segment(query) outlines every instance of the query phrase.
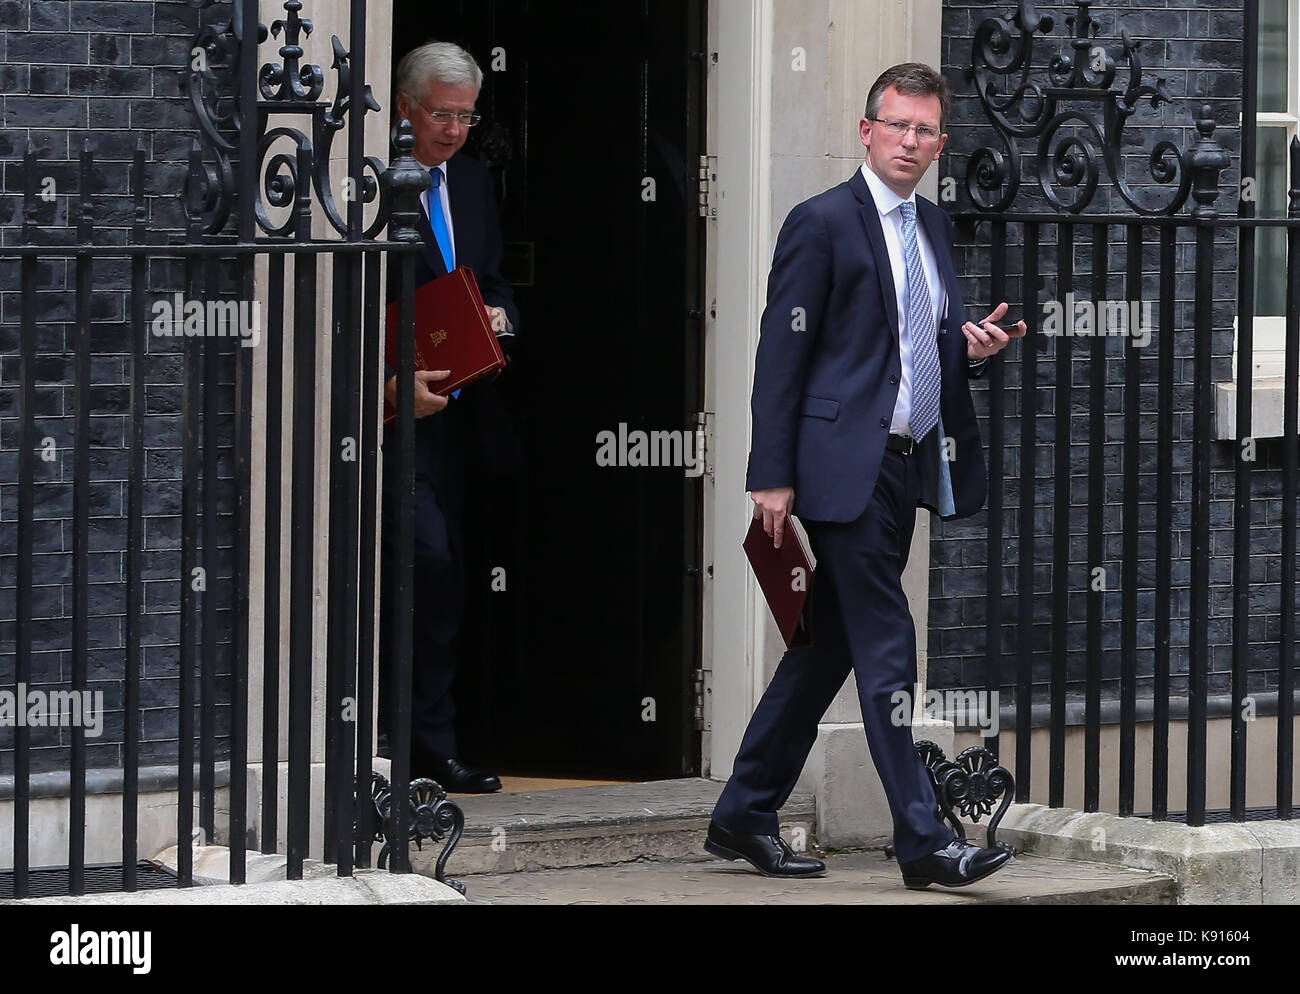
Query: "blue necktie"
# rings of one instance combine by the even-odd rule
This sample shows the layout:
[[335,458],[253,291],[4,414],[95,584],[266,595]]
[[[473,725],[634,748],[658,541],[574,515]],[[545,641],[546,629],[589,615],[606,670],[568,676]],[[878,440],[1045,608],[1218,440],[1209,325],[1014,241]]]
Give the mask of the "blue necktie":
[[[452,272],[455,267],[454,250],[442,208],[441,189],[443,176],[441,168],[435,167],[431,170],[432,186],[429,195],[429,207],[431,227],[448,273]],[[450,395],[452,399],[457,399],[462,391],[456,390]]]
[[448,273],[452,272],[455,267],[454,250],[442,206],[441,191],[443,176],[441,168],[436,167],[431,169],[432,187],[429,193],[429,213],[432,230]]
[[902,230],[908,294],[908,324],[912,353],[912,388],[910,425],[913,436],[919,443],[938,422],[940,410],[941,371],[937,346],[935,320],[929,286],[921,259],[917,237],[915,205],[909,201],[900,204],[903,220]]

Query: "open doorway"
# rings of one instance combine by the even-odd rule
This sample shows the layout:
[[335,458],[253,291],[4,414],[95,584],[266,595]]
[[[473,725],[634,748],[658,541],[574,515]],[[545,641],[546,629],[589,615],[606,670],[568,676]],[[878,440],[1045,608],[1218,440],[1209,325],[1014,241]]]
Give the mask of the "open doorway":
[[[473,54],[486,74],[478,109],[484,116],[465,149],[488,165],[496,181],[507,253],[503,273],[512,284],[522,320],[513,362],[499,382],[522,447],[524,470],[515,477],[470,476],[467,529],[468,599],[455,697],[458,736],[467,761],[503,774],[644,780],[698,774],[701,765],[693,673],[700,665],[702,477],[695,428],[702,395],[704,221],[699,217],[697,177],[704,133],[706,0],[620,0],[589,6],[513,0],[396,1],[392,62],[417,45],[433,39],[457,42]],[[657,432],[661,450],[681,453],[680,466],[636,465],[637,432]]]

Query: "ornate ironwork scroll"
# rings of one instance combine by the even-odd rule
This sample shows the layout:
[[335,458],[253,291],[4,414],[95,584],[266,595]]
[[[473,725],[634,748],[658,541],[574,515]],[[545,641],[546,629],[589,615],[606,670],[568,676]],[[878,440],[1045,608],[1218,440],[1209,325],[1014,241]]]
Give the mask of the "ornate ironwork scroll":
[[[1099,41],[1100,26],[1089,10],[1095,5],[1085,0],[1075,3],[1076,13],[1064,18],[1070,36],[1067,50],[1054,53],[1036,79],[1033,67],[1034,46],[1055,27],[1053,17],[1038,12],[1032,0],[1020,0],[1013,13],[987,17],[975,31],[970,73],[989,122],[997,131],[1003,148],[985,146],[969,158],[966,181],[968,193],[979,211],[1005,212],[1016,199],[1022,180],[1022,143],[1032,143],[1037,184],[1053,208],[1079,214],[1093,202],[1103,165],[1123,200],[1138,214],[1152,216],[1178,213],[1188,198],[1193,172],[1182,151],[1170,140],[1160,140],[1150,151],[1146,165],[1152,185],[1163,188],[1163,195],[1153,203],[1138,196],[1124,170],[1125,129],[1144,100],[1153,110],[1173,101],[1163,78],[1146,83],[1140,57],[1141,44],[1121,29],[1118,50]],[[1128,64],[1127,79],[1120,79],[1120,62]]]
[[[991,816],[986,833],[988,846],[1015,852],[1014,846],[996,839],[997,826],[1014,798],[1014,779],[1010,771],[1000,765],[992,752],[983,746],[971,746],[961,752],[955,760],[948,760],[943,750],[932,741],[924,740],[915,743],[915,747],[929,773],[940,809],[960,840],[967,839],[962,817],[978,824],[982,818]],[[894,850],[892,844],[885,847],[886,858],[893,858]],[[995,813],[992,807],[1001,799]]]
[[[197,172],[193,169],[187,179],[185,200],[187,215],[201,219],[205,233],[216,233],[223,229],[234,206],[236,182],[231,162],[238,149],[238,136],[245,119],[237,107],[239,63],[243,35],[242,8],[238,3],[231,5],[231,19],[203,25],[193,40],[190,59],[181,80],[181,90],[188,98],[198,126],[203,145],[215,160],[214,164],[201,163]],[[190,0],[190,5],[201,9],[212,6],[215,0]],[[266,39],[266,27],[258,24],[258,42]]]
[[[272,37],[282,42],[277,52],[281,61],[264,63],[258,71],[259,98],[255,107],[241,108],[238,97],[239,55],[244,29],[238,3],[231,5],[231,19],[203,26],[196,35],[183,83],[197,120],[203,144],[213,161],[187,179],[186,210],[202,219],[204,234],[216,234],[224,228],[234,207],[237,183],[232,161],[237,156],[239,130],[248,126],[258,129],[257,186],[252,207],[259,228],[269,236],[288,236],[294,220],[290,211],[279,225],[272,220],[270,209],[287,208],[295,202],[300,182],[313,186],[328,222],[341,235],[347,235],[347,222],[337,204],[330,169],[332,144],[336,135],[344,129],[351,113],[356,127],[363,127],[364,114],[381,110],[367,84],[361,109],[351,107],[351,70],[349,54],[337,36],[332,36],[332,64],[337,84],[332,104],[319,99],[325,87],[325,73],[319,65],[304,62],[303,43],[315,29],[312,20],[301,16],[302,0],[284,0],[285,17],[256,27],[259,43]],[[368,205],[378,201],[378,211],[362,237],[373,238],[387,225],[388,204],[379,179],[386,165],[378,157],[366,156],[359,179],[345,179],[344,196]],[[295,123],[272,126],[274,117],[310,118],[310,135]],[[298,150],[308,150],[312,175],[299,177]],[[194,7],[209,8],[216,0],[189,0]]]
[[[459,806],[446,798],[446,793],[440,785],[429,779],[414,779],[409,784],[407,801],[409,809],[409,838],[419,850],[424,839],[447,840],[435,866],[435,878],[463,894],[467,891],[464,884],[445,877],[445,866],[461,837],[464,827],[464,815]],[[378,857],[377,867],[385,870],[389,853],[396,841],[393,795],[389,781],[375,771],[372,775],[372,797],[378,824],[374,840],[384,842]]]

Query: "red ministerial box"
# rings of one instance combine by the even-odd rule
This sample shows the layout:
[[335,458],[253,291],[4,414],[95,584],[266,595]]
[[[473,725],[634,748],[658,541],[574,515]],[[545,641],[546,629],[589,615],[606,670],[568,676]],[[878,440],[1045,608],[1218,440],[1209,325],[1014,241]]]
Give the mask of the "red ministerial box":
[[[451,370],[451,377],[433,386],[433,392],[445,396],[505,366],[506,361],[491,325],[476,281],[469,267],[458,267],[454,271],[417,288],[414,295],[414,349],[416,370]],[[397,369],[397,337],[398,303],[388,304],[386,315],[386,364]],[[395,420],[396,411],[385,404],[385,425]]]
[[753,519],[742,546],[788,649],[812,645],[811,616],[811,598],[815,568],[794,524],[795,519],[791,516],[787,521],[781,548],[774,548],[773,541],[764,531],[761,518]]

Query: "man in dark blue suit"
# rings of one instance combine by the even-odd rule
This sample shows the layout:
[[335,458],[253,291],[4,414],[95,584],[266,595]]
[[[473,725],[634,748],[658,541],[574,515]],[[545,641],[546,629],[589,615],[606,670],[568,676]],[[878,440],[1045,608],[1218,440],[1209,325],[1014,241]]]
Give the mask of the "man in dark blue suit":
[[916,682],[915,630],[902,585],[918,505],[947,518],[970,516],[982,508],[987,490],[984,457],[967,379],[982,375],[989,357],[1026,331],[1022,322],[1005,332],[995,324],[1007,311],[1004,303],[978,325],[967,320],[950,255],[954,226],[945,212],[913,192],[921,177],[942,151],[949,93],[944,78],[926,65],[911,63],[889,68],[873,85],[859,129],[867,161],[848,181],[792,209],[777,239],[761,329],[752,398],[753,431],[747,481],[757,517],[779,548],[792,513],[801,516],[817,562],[812,598],[812,648],[787,651],[752,718],[709,827],[706,849],[727,859],[745,859],[768,876],[818,876],[826,871],[823,862],[794,854],[779,836],[776,811],[787,801],[815,739],[819,721],[851,670],[855,676],[871,755],[891,807],[897,858],[907,887],[969,884],[997,870],[1010,854],[959,842],[941,819],[929,776],[913,745],[910,725],[893,721],[895,692],[911,692]]
[[[472,459],[493,472],[513,469],[519,453],[495,384],[481,380],[446,399],[432,392],[448,371],[418,371],[415,378],[414,621],[413,648],[411,776],[430,776],[451,792],[487,793],[501,789],[499,778],[465,768],[457,749],[450,689],[456,670],[455,642],[466,597],[462,527],[466,470]],[[428,43],[407,54],[398,66],[396,106],[399,116],[410,120],[416,142],[413,155],[431,174],[432,185],[423,198],[419,220],[425,250],[415,261],[417,287],[462,265],[473,270],[494,328],[506,353],[520,321],[509,286],[499,273],[503,250],[495,193],[488,169],[461,152],[471,127],[480,120],[475,107],[482,80],[481,70],[467,51],[449,43]],[[386,732],[391,704],[390,636],[392,627],[391,566],[395,531],[396,436],[386,428],[385,438],[380,670],[380,729]],[[396,369],[386,368],[385,394],[396,407]],[[397,266],[389,263],[389,299],[397,293]]]

